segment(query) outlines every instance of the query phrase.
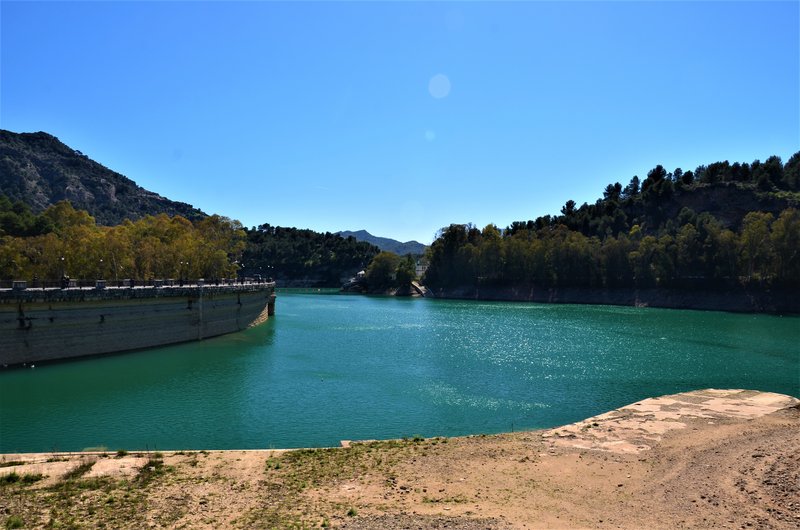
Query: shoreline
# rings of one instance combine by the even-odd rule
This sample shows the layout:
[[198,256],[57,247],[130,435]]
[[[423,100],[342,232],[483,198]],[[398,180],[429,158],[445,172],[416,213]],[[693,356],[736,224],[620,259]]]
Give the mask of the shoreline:
[[800,486],[790,479],[800,472],[800,400],[791,396],[758,391],[706,389],[643,400],[575,423],[550,429],[464,437],[350,442],[339,448],[167,451],[118,453],[20,453],[0,456],[0,478],[13,472],[34,482],[0,485],[0,513],[19,516],[31,527],[73,519],[82,525],[136,528],[154,524],[195,528],[309,525],[348,528],[462,528],[621,527],[625,528],[722,527],[750,523],[756,527],[793,528],[800,519],[800,506],[792,502]]
[[506,301],[569,304],[602,305],[712,311],[757,314],[796,315],[800,314],[800,293],[796,290],[763,290],[759,291],[746,289],[736,290],[715,289],[701,290],[697,289],[617,288],[538,288],[531,286],[490,287],[472,287],[429,289],[431,297],[441,299],[492,301]]
[[[576,438],[579,432],[585,434],[587,427],[599,422],[617,423],[621,418],[627,421],[618,425],[614,439],[621,440],[633,430],[637,430],[638,436],[658,440],[658,434],[685,427],[680,421],[687,418],[753,418],[791,407],[800,407],[800,398],[785,394],[744,389],[713,389],[709,388],[649,398],[572,423],[553,427],[491,433],[481,433],[456,436],[435,436],[421,439],[461,439],[508,436],[523,433],[538,433],[558,441],[562,432],[566,438]],[[221,449],[212,448],[152,449],[122,449],[126,454],[146,455],[172,453],[282,453],[304,451],[347,449],[353,445],[383,443],[402,443],[415,440],[406,436],[402,438],[352,440],[340,440],[339,445],[331,446],[280,448],[243,448]],[[119,450],[88,448],[86,450],[64,451],[41,451],[0,453],[0,477],[3,473],[3,462],[26,458],[40,463],[48,458],[93,456],[104,457],[114,456]],[[596,429],[592,434],[592,438],[596,438]],[[707,404],[697,407],[698,402]],[[628,448],[625,452],[635,452]]]
[[[637,431],[637,436],[658,440],[658,434],[685,427],[680,421],[685,418],[753,418],[791,407],[800,407],[800,398],[786,394],[743,389],[720,389],[708,388],[645,399],[571,423],[554,427],[492,433],[467,434],[460,436],[434,436],[421,439],[462,439],[507,436],[523,433],[536,433],[559,440],[559,433],[570,433],[567,438],[577,438],[578,431],[585,433],[588,424],[611,422],[618,425],[614,439],[621,440],[633,430]],[[340,440],[338,445],[314,447],[292,447],[245,449],[241,448],[229,449],[200,448],[190,449],[122,449],[126,454],[149,455],[160,453],[286,453],[294,451],[307,451],[345,449],[355,445],[382,443],[401,443],[415,440],[407,437],[399,438],[356,440]],[[3,462],[23,458],[39,461],[50,457],[91,456],[112,456],[119,451],[105,448],[88,448],[80,451],[40,451],[0,453],[0,476],[3,475]],[[626,423],[618,423],[619,418],[624,418]],[[597,429],[591,436],[596,438]]]

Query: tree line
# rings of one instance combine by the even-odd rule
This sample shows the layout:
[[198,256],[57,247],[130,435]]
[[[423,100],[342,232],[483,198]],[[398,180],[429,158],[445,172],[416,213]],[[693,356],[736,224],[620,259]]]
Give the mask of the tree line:
[[[748,164],[720,162],[685,172],[678,169],[668,173],[660,164],[641,181],[636,175],[625,188],[620,183],[609,184],[598,201],[578,207],[574,201],[567,201],[559,216],[545,216],[525,222],[516,222],[502,230],[491,224],[481,230],[471,225],[452,225],[442,230],[428,251],[429,268],[422,281],[431,288],[489,285],[527,285],[545,287],[727,287],[740,284],[800,287],[800,214],[796,206],[800,201],[800,153],[795,153],[784,166],[778,156]],[[752,207],[754,211],[742,213],[742,205]],[[698,204],[699,213],[686,204]]]
[[36,216],[24,205],[0,196],[0,269],[3,273],[3,280],[22,279],[52,280],[65,276],[82,279],[102,279],[201,278],[214,279],[236,277],[240,267],[238,262],[246,244],[246,233],[239,222],[215,214],[192,222],[180,216],[169,217],[165,214],[145,217],[136,221],[127,220],[114,227],[98,226],[94,218],[85,211],[74,209],[68,201],[61,201]]
[[198,278],[215,279],[242,276],[273,278],[283,283],[298,281],[321,286],[340,286],[342,280],[365,268],[380,250],[373,245],[333,234],[303,229],[279,227],[266,224],[246,230],[238,221],[215,215],[191,221],[179,216],[170,217],[165,214],[145,217],[136,221],[127,220],[114,227],[98,226],[95,219],[85,211],[77,210],[67,201],[57,203],[39,214],[33,213],[28,205],[0,194],[0,280],[25,279],[55,280],[64,275],[82,279],[104,279]]

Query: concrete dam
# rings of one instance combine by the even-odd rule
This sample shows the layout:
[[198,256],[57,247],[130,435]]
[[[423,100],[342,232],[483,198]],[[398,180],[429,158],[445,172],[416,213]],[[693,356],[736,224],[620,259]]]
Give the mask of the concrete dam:
[[12,289],[0,289],[0,364],[8,366],[36,362],[124,351],[198,340],[239,331],[262,322],[275,313],[275,283],[251,283],[224,285],[207,285],[177,286],[158,283],[152,286],[122,287],[106,287],[98,282],[98,288],[67,288],[29,289],[21,282]]

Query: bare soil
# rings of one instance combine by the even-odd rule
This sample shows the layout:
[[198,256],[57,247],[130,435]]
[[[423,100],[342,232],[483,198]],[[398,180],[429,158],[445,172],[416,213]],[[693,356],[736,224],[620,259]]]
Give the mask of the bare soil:
[[550,430],[486,436],[351,443],[344,448],[289,451],[216,451],[120,454],[2,455],[0,465],[0,525],[17,520],[28,528],[309,528],[330,527],[352,529],[661,528],[800,528],[800,410],[797,399],[775,394],[735,390],[706,390],[647,400],[574,424]]

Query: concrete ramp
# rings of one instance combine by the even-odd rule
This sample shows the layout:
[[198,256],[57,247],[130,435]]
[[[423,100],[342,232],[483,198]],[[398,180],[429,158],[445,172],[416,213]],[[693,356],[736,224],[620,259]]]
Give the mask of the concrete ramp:
[[556,446],[605,451],[617,453],[638,453],[649,449],[669,431],[686,428],[691,420],[704,419],[709,423],[719,422],[732,419],[753,419],[786,408],[800,405],[800,400],[787,395],[749,390],[728,390],[707,389],[647,399],[573,424],[545,431],[543,436]]

